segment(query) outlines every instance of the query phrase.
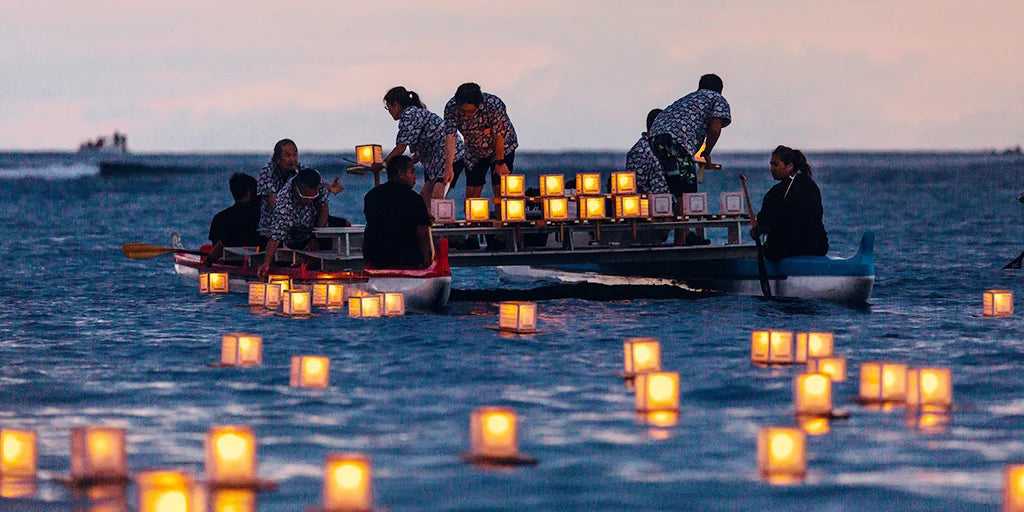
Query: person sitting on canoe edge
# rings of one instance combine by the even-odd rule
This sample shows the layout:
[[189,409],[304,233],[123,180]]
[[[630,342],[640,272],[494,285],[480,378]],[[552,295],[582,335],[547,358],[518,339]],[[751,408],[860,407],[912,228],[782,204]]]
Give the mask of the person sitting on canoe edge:
[[[656,117],[649,130],[651,148],[662,166],[670,192],[679,200],[678,214],[682,215],[681,194],[698,192],[696,158],[703,158],[709,167],[712,163],[711,154],[720,136],[722,129],[731,123],[731,111],[729,103],[722,95],[723,80],[715,74],[705,74],[699,80],[698,89],[675,101]],[[691,231],[686,237],[686,245],[707,244]],[[677,230],[677,245],[681,245],[681,232]],[[703,143],[704,149],[700,154],[696,154]]]
[[234,201],[234,205],[221,211],[214,216],[210,227],[209,238],[213,246],[205,261],[209,265],[215,262],[220,262],[223,258],[223,251],[225,247],[239,247],[262,248],[268,240],[259,233],[260,206],[257,196],[257,180],[251,176],[243,173],[234,173],[229,180],[229,185]]
[[764,246],[765,258],[773,261],[789,257],[806,255],[823,256],[827,254],[829,247],[828,237],[823,224],[823,210],[820,189],[811,178],[811,168],[802,152],[780,145],[771,153],[770,172],[778,182],[765,194],[760,212],[756,216],[751,235],[755,238],[763,234],[768,236]]
[[416,172],[411,157],[399,154],[390,160],[387,167],[387,181],[367,192],[364,198],[364,211],[366,219],[362,248],[364,260],[368,267],[379,268],[426,268],[433,262],[434,250],[428,211],[421,197],[413,189],[416,183]]
[[270,239],[266,247],[264,263],[258,268],[258,276],[261,280],[267,276],[272,265],[278,248],[283,245],[291,249],[310,251],[319,250],[319,244],[313,233],[313,228],[326,226],[329,213],[327,199],[322,189],[323,179],[317,171],[309,168],[302,168],[278,192],[269,227]]
[[[269,163],[261,169],[258,174],[257,194],[262,202],[260,221],[260,226],[269,228],[276,201],[277,195],[284,185],[300,171],[308,168],[299,163],[297,145],[293,140],[286,138],[280,140],[275,144],[272,157]],[[320,188],[320,193],[325,199],[328,191],[336,196],[345,189],[339,182],[337,176],[331,184],[323,183]],[[328,225],[332,227],[347,227],[351,225],[346,219],[338,217],[333,217],[328,220]]]

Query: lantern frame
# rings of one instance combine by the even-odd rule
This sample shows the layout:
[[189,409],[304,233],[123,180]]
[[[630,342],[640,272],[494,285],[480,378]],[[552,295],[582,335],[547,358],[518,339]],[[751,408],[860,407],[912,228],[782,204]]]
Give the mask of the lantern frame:
[[230,278],[228,274],[223,272],[212,272],[208,274],[209,282],[209,293],[219,293],[224,294],[230,292]]
[[986,290],[983,294],[983,309],[982,316],[987,317],[1008,317],[1013,315],[1013,292],[1009,290],[994,290]]
[[525,188],[526,190],[525,176],[518,174],[509,174],[500,176],[500,197],[525,197]]
[[726,215],[740,215],[745,213],[745,207],[742,192],[722,192],[720,195],[720,213]]
[[684,215],[705,215],[708,213],[707,194],[703,192],[697,192],[695,193],[686,193],[682,194],[681,203],[682,201],[682,210]]
[[251,307],[262,307],[265,305],[267,288],[267,283],[249,283],[248,300],[248,305]]
[[[324,356],[301,355],[292,357],[290,371],[290,387],[313,388],[327,388],[330,384],[330,361],[328,357]],[[319,362],[322,366],[322,379],[317,375],[311,375],[307,374],[307,365],[313,362]]]
[[374,294],[372,295],[367,295],[353,296],[348,299],[349,307],[349,317],[354,318],[378,318],[383,316],[384,304],[382,304],[383,295]]
[[[212,427],[208,430],[204,445],[205,451],[205,467],[206,477],[212,485],[220,487],[249,487],[257,484],[259,480],[257,476],[258,464],[258,448],[256,436],[250,427],[238,425],[221,425]],[[234,446],[224,447],[220,445],[222,440],[228,436],[234,436],[241,446]],[[236,457],[226,457],[222,450],[240,449],[241,453]]]
[[526,222],[526,205],[524,199],[509,199],[503,198],[500,202],[500,220],[504,222]]
[[496,330],[519,334],[530,334],[540,332],[536,329],[537,325],[537,306],[535,302],[523,301],[504,301],[499,303],[498,325]]
[[[634,380],[636,412],[665,411],[679,411],[680,392],[678,372],[651,372],[636,374]],[[664,390],[657,389],[657,387],[669,385],[668,397],[651,396],[652,392],[659,392]]]
[[577,173],[575,180],[575,195],[579,196],[590,195],[597,195],[601,194],[601,175],[598,173]]
[[667,217],[674,216],[673,201],[674,199],[672,194],[653,194],[648,195],[649,205],[649,217]]
[[639,218],[643,216],[641,201],[640,195],[619,195],[615,196],[615,216],[618,218]]
[[542,199],[542,207],[544,219],[550,221],[555,221],[568,220],[569,216],[568,202],[568,198],[564,197],[546,197]]
[[560,196],[565,196],[565,190],[564,175],[556,174],[549,174],[547,175],[541,175],[539,179],[540,197]]
[[[71,481],[80,484],[87,482],[90,484],[127,482],[130,478],[127,466],[126,441],[126,433],[124,428],[92,426],[74,427],[70,432],[71,453],[70,458]],[[98,453],[101,447],[108,447],[108,453]]]
[[595,220],[607,218],[605,200],[604,196],[580,196],[577,201],[578,209],[578,213],[577,217],[582,220]]
[[282,293],[282,311],[283,315],[291,317],[304,317],[311,316],[312,312],[312,300],[310,291],[293,289]]
[[356,164],[369,167],[375,164],[383,164],[383,153],[381,145],[373,144],[366,145],[359,145],[355,146]]
[[637,194],[636,174],[635,172],[611,172],[611,194]]
[[[640,373],[661,372],[661,349],[659,340],[652,338],[629,338],[624,343],[624,354],[623,371],[621,375],[626,378],[631,378]],[[647,362],[637,360],[637,351],[646,351],[650,356]]]
[[436,223],[447,223],[455,221],[455,203],[454,199],[438,199],[432,198],[430,204],[430,214]]
[[383,307],[382,316],[387,317],[401,316],[405,314],[404,294],[399,292],[385,292],[383,295]]
[[469,198],[465,199],[465,220],[468,222],[486,222],[490,221],[490,200],[486,198],[477,197],[475,198]]

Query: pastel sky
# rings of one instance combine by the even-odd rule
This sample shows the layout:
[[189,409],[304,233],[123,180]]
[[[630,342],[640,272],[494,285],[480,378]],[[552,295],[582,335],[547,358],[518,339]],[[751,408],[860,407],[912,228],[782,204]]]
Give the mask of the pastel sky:
[[419,92],[427,106],[438,113],[461,82],[474,81],[506,102],[523,150],[586,149],[627,150],[641,133],[648,109],[665,106],[694,89],[702,72],[722,75],[735,122],[723,132],[718,150],[763,150],[781,143],[805,149],[943,149],[1002,148],[1024,143],[1024,66],[1022,62],[1024,3],[1017,0],[973,1],[923,0],[776,0],[665,1],[557,0],[391,2],[306,0],[283,2],[238,1],[49,1],[0,3],[0,149],[73,149],[87,138],[121,129],[135,151],[268,151],[278,138],[293,137],[302,150],[343,151],[363,142],[393,146],[397,125],[383,109],[381,99],[388,88],[401,84]]

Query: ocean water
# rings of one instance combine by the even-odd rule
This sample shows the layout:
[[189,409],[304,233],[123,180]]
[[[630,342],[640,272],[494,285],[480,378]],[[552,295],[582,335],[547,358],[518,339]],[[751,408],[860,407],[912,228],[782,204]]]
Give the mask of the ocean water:
[[[876,284],[869,306],[857,307],[812,300],[775,301],[708,294],[669,299],[641,298],[604,301],[572,296],[538,303],[542,334],[508,339],[484,328],[497,322],[495,303],[456,299],[444,312],[361,322],[333,312],[302,321],[254,314],[241,306],[244,296],[202,296],[174,274],[170,257],[128,261],[119,250],[124,241],[166,244],[175,229],[188,247],[202,244],[213,214],[231,203],[226,181],[233,171],[255,172],[268,155],[149,155],[139,158],[155,165],[181,165],[188,173],[110,178],[98,176],[96,161],[70,154],[0,153],[0,363],[0,428],[31,428],[39,432],[39,479],[31,495],[0,498],[0,510],[101,510],[56,482],[69,472],[69,428],[98,423],[127,428],[130,470],[173,467],[202,475],[204,435],[212,425],[249,424],[259,439],[259,473],[280,486],[258,497],[258,511],[293,511],[320,504],[322,464],[330,452],[363,452],[373,460],[375,503],[390,510],[459,511],[482,510],[994,510],[1001,501],[1003,467],[1024,460],[1024,327],[1021,317],[980,318],[982,290],[1002,287],[1024,296],[1021,271],[1002,271],[1001,267],[1024,249],[1024,206],[1014,199],[1024,188],[1024,158],[975,153],[834,153],[809,156],[822,192],[833,255],[851,255],[865,230],[876,232]],[[851,416],[831,423],[828,434],[808,437],[808,476],[800,485],[778,486],[760,481],[756,468],[756,431],[766,425],[793,425],[791,392],[793,369],[762,369],[749,364],[749,332],[763,328],[834,331],[837,354],[848,357],[850,379],[834,388],[834,402]],[[871,411],[853,403],[860,362],[886,360],[952,368],[956,406],[947,425],[918,429],[905,410]],[[681,412],[676,426],[660,428],[637,421],[631,392],[618,377],[623,340],[636,335],[661,339],[664,368],[681,373]],[[456,455],[469,447],[468,418],[481,405],[509,405],[519,413],[520,450],[539,459],[539,465],[506,471],[486,471],[461,463]],[[713,199],[720,191],[739,190],[738,173],[747,174],[755,204],[771,184],[766,154],[721,154],[726,171],[707,174],[704,188]],[[521,154],[516,168],[533,177],[542,172],[608,171],[622,164],[623,155],[601,153]],[[235,330],[264,336],[264,364],[256,369],[214,369],[205,365],[218,359],[220,334]],[[331,361],[331,386],[321,391],[288,387],[291,355],[327,355]],[[330,200],[332,211],[358,222],[370,178],[343,174],[346,191]],[[454,269],[453,288],[514,294],[492,269]],[[344,155],[300,155],[303,162],[340,176]],[[134,509],[134,489],[124,500]]]

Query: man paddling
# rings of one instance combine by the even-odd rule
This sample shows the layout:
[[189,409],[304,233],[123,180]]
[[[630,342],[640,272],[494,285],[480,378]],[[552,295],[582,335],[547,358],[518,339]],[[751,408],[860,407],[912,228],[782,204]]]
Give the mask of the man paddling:
[[366,218],[363,243],[363,255],[367,265],[377,268],[391,268],[428,267],[433,259],[434,251],[428,211],[420,196],[412,190],[416,183],[416,174],[413,162],[408,156],[398,155],[389,160],[387,168],[388,181],[372,189],[364,196],[364,211]]
[[260,209],[257,199],[257,182],[255,178],[243,173],[234,173],[229,181],[229,185],[234,201],[234,205],[216,214],[211,222],[209,238],[214,245],[206,260],[209,263],[218,262],[222,259],[224,247],[262,247],[267,240],[258,233]]
[[258,268],[258,276],[261,280],[268,275],[270,267],[273,263],[278,248],[282,245],[292,249],[311,251],[318,251],[319,245],[313,234],[314,227],[323,227],[327,225],[328,213],[327,199],[322,190],[323,181],[321,175],[313,169],[303,168],[277,192],[276,202],[269,227],[271,240],[267,244],[264,263]]

